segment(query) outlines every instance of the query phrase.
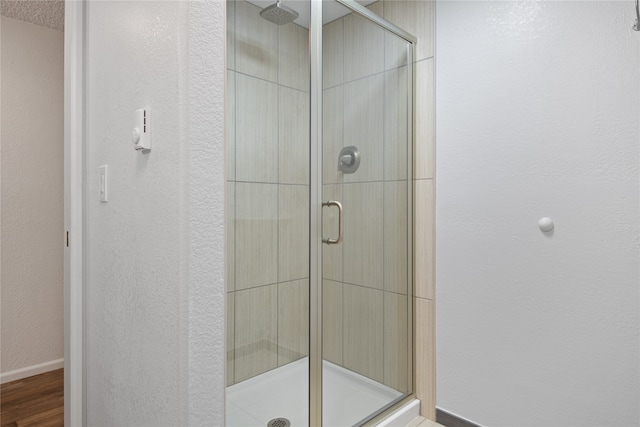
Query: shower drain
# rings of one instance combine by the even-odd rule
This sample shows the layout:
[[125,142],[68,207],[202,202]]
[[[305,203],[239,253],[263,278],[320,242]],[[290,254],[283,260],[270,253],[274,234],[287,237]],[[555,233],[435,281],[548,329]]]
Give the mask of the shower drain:
[[288,419],[284,418],[277,418],[270,420],[267,425],[267,427],[290,427],[290,422]]

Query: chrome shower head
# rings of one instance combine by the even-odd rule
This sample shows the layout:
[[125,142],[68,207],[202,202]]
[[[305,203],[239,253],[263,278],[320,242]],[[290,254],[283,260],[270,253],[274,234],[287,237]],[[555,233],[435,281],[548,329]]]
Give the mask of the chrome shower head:
[[283,25],[287,23],[291,22],[296,19],[300,15],[296,11],[282,4],[280,0],[279,0],[274,4],[267,7],[260,12],[260,16],[265,19],[269,21],[278,25]]

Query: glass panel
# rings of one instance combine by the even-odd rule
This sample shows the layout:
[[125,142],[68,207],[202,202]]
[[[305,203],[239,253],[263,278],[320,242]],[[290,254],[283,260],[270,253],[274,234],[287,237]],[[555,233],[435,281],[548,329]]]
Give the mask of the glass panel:
[[[323,200],[341,201],[343,207],[344,231],[342,244],[323,245],[323,425],[355,425],[365,421],[411,392],[410,360],[411,344],[410,311],[412,292],[410,221],[411,183],[411,71],[408,64],[410,44],[369,20],[334,2],[325,2],[325,14],[335,18],[323,26]],[[323,215],[323,238],[337,237],[339,213],[337,208],[325,208]],[[374,13],[382,13],[381,1],[367,6]]]
[[[323,200],[341,201],[344,211],[344,239],[340,244],[322,245],[323,385],[323,426],[359,424],[411,392],[410,370],[411,244],[411,69],[408,65],[410,46],[404,41],[338,3],[323,1],[323,84],[318,87],[323,97],[322,154],[310,159],[310,101],[309,2],[305,0],[272,4],[261,1],[229,0],[228,5],[227,187],[228,232],[227,335],[227,426],[263,426],[276,417],[288,419],[292,425],[309,426],[309,301],[318,304],[310,293],[310,166],[322,158],[322,180],[313,181],[322,186]],[[325,238],[338,238],[338,208],[326,207],[322,213]],[[369,8],[376,13],[382,6],[374,2]],[[300,15],[292,22],[282,23],[296,14]]]
[[308,1],[284,1],[281,6],[271,2],[227,1],[227,114],[227,252],[228,256],[227,277],[227,426],[266,426],[271,419],[285,418],[298,427],[308,425],[309,276],[309,127],[310,107]]

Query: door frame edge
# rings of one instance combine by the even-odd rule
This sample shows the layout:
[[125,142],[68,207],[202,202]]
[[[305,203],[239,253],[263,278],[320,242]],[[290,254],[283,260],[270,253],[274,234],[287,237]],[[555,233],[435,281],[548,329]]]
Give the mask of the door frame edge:
[[64,427],[81,426],[85,424],[84,349],[83,329],[84,315],[83,275],[84,271],[83,245],[84,239],[83,227],[84,219],[83,209],[84,163],[84,92],[85,88],[84,53],[85,0],[65,0],[64,61],[64,295]]

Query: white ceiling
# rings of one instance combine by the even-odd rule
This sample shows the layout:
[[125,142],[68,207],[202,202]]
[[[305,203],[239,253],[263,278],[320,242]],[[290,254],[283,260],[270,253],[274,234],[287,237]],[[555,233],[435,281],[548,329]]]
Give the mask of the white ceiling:
[[2,0],[0,3],[0,15],[24,21],[62,31],[64,30],[64,1],[60,0]]
[[[286,6],[297,11],[299,13],[299,17],[293,22],[303,27],[309,28],[310,16],[310,2],[307,0],[282,0],[281,3]],[[323,24],[325,24],[346,15],[351,12],[351,10],[334,1],[323,1]],[[276,3],[276,0],[247,0],[251,3],[263,9],[266,7]],[[377,0],[355,0],[360,4],[365,6],[375,2]]]

